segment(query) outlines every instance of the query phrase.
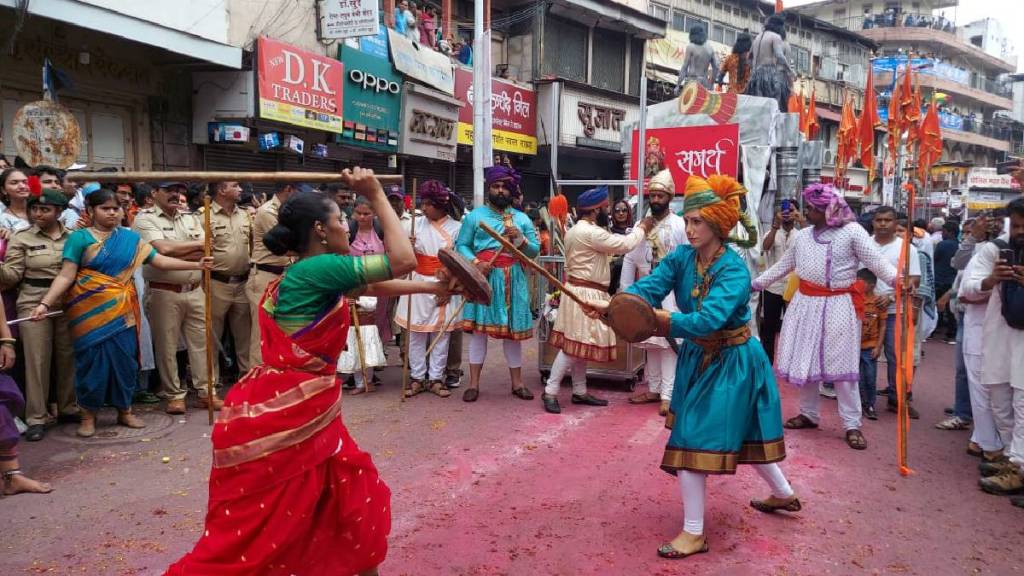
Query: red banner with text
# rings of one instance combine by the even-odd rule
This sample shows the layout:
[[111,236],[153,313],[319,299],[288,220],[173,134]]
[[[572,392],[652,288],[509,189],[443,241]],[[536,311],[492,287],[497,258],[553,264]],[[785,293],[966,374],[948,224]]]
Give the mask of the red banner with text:
[[[672,175],[677,195],[683,195],[687,179],[692,175],[704,178],[716,173],[737,177],[739,165],[739,124],[714,124],[703,126],[646,129],[645,160],[644,175],[645,181],[667,167]],[[638,130],[634,130],[632,136],[632,159],[638,158]],[[637,165],[633,161],[630,168],[630,178],[635,180],[637,176]],[[634,186],[630,191],[630,195],[637,194]]]
[[303,50],[276,40],[260,37],[258,41],[258,77],[259,117],[299,126],[338,133],[342,132],[344,66],[340,61]]
[[[492,113],[493,121],[492,136],[493,150],[532,155],[537,154],[536,121],[536,93],[532,90],[502,79],[492,78],[491,88],[492,96]],[[459,115],[458,144],[473,145],[473,111],[472,70],[456,66],[455,74],[456,96],[462,103]]]

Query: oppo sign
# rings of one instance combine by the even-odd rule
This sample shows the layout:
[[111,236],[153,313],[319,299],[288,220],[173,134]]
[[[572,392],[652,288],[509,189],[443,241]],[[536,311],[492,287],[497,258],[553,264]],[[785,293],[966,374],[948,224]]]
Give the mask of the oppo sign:
[[364,90],[373,90],[378,93],[383,92],[387,92],[396,95],[400,93],[400,85],[396,82],[381,78],[358,69],[351,69],[349,73],[350,80],[356,84],[361,86]]

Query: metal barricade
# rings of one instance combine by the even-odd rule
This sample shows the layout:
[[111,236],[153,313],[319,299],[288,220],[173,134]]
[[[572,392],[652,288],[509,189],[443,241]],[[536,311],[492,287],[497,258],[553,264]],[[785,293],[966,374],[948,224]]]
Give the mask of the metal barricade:
[[[635,389],[636,385],[641,378],[645,363],[645,353],[643,349],[620,339],[617,345],[617,359],[613,362],[604,363],[588,362],[587,376],[609,380],[621,380],[626,388],[631,391]],[[546,307],[543,303],[537,327],[538,357],[538,368],[544,380],[548,378],[551,366],[559,350],[548,344],[552,324],[545,315]],[[541,256],[537,260],[557,278],[564,279],[564,256]],[[554,291],[546,280],[540,279],[545,297]]]

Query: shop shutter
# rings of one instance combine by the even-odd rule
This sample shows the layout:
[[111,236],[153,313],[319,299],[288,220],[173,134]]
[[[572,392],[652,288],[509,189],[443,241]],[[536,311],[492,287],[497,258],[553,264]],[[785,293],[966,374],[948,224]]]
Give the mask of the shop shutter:
[[[203,146],[203,154],[204,170],[211,171],[244,172],[255,172],[278,171],[278,157],[273,154],[261,153],[247,148],[220,146]],[[254,183],[253,190],[264,193],[269,197],[276,187],[273,183]]]
[[454,164],[442,161],[432,161],[427,159],[408,157],[404,161],[405,189],[407,193],[411,193],[413,182],[421,183],[427,180],[434,179],[439,180],[450,187],[452,186],[451,170]]

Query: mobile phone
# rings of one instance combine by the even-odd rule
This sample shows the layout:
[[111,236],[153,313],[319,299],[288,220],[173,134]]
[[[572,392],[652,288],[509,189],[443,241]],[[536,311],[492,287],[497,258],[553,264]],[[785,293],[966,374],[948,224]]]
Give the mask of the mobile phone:
[[1014,250],[1010,249],[1000,249],[999,254],[1000,260],[1004,261],[1007,264],[1012,266],[1017,264],[1016,259],[1016,254]]
[[784,213],[790,212],[792,208],[792,204],[791,200],[787,199],[783,199],[781,203],[781,211]]

